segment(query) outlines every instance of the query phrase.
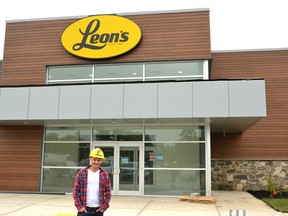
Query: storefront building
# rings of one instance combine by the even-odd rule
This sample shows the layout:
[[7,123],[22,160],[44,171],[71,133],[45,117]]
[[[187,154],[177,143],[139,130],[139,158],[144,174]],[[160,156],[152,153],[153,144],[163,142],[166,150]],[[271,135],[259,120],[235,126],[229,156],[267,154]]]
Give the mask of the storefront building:
[[[209,9],[202,10],[172,11],[152,13],[89,16],[85,17],[7,21],[4,54],[0,84],[0,162],[1,168],[0,191],[52,192],[71,193],[75,176],[78,170],[89,164],[88,156],[91,149],[98,147],[102,148],[107,159],[103,166],[111,175],[114,195],[138,195],[176,196],[198,192],[204,195],[210,195],[212,189],[252,189],[254,182],[248,177],[260,174],[250,172],[245,176],[245,168],[241,164],[251,165],[259,162],[263,166],[280,160],[285,170],[287,128],[286,117],[287,99],[283,98],[286,87],[287,76],[285,70],[288,54],[286,50],[231,52],[211,52],[210,41]],[[258,187],[265,186],[263,174]]]

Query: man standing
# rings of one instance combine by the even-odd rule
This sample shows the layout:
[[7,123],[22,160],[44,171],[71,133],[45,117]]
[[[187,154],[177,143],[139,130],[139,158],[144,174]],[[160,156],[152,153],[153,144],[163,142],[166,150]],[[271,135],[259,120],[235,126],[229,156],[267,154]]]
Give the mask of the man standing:
[[108,173],[100,167],[102,163],[105,159],[103,151],[99,148],[95,148],[89,155],[90,159],[90,165],[85,168],[79,171],[76,176],[74,184],[73,195],[74,203],[78,211],[78,216],[103,216],[103,212],[109,207],[109,203],[111,198],[111,181]]

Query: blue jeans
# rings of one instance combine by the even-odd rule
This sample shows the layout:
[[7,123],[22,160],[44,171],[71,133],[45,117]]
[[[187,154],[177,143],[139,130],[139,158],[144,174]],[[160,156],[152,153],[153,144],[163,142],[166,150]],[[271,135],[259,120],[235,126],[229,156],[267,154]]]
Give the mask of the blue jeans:
[[94,212],[90,211],[87,211],[87,213],[85,212],[79,212],[78,211],[77,216],[103,216],[103,212],[98,211],[100,212],[98,212],[94,211],[96,212],[92,211]]

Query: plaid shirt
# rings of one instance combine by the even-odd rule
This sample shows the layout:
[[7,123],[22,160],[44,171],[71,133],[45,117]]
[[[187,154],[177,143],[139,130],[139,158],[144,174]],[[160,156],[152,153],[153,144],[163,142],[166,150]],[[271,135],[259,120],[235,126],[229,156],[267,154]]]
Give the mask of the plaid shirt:
[[[74,204],[79,211],[82,207],[86,208],[87,188],[88,174],[88,170],[91,165],[90,165],[83,169],[81,170],[77,173],[76,178],[74,182],[74,186],[73,193]],[[109,207],[109,203],[111,198],[111,183],[109,175],[107,172],[100,168],[99,190],[100,204],[100,208],[104,211]]]

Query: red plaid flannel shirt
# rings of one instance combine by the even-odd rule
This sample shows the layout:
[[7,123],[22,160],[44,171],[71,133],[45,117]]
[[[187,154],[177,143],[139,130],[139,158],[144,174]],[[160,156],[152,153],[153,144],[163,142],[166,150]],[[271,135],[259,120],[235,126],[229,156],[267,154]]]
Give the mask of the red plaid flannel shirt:
[[[89,165],[84,169],[80,170],[77,174],[75,179],[74,184],[73,194],[74,204],[79,211],[82,207],[86,208],[87,188],[88,170],[91,165]],[[100,208],[104,211],[109,207],[109,203],[111,199],[111,181],[108,173],[102,169],[100,168],[99,190],[100,204]]]

